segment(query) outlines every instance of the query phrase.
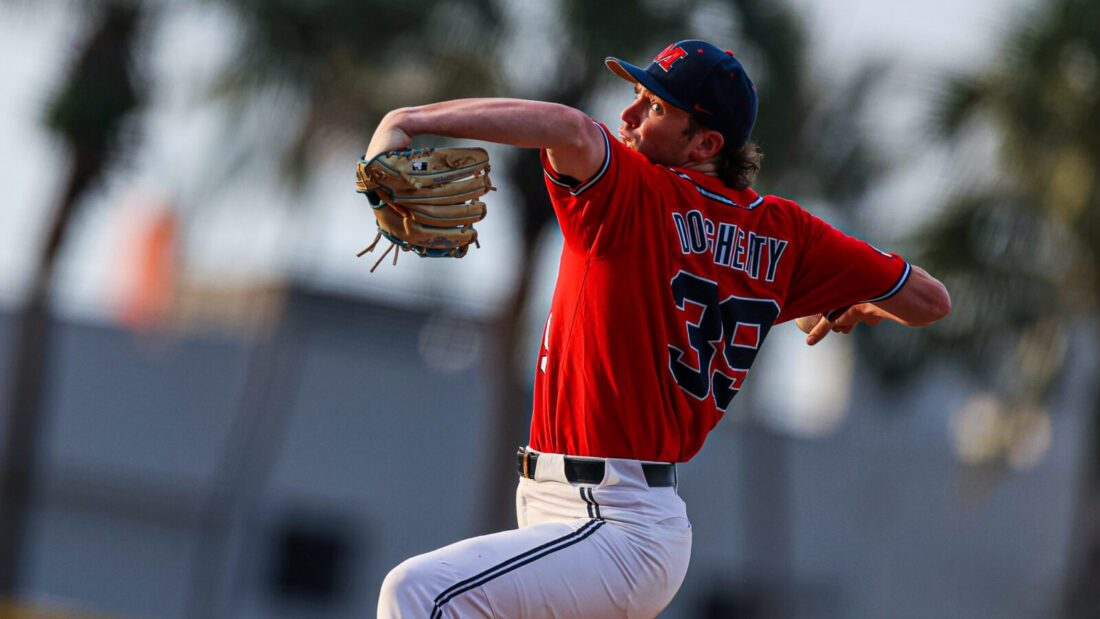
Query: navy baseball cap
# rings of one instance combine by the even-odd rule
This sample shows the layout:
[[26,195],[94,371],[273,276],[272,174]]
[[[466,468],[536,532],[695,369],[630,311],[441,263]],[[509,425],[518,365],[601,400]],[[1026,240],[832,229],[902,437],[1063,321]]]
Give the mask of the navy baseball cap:
[[756,119],[758,102],[756,88],[742,65],[732,54],[702,40],[685,40],[668,45],[644,70],[615,57],[608,57],[605,61],[606,66],[623,79],[640,84],[671,104],[690,113],[704,125],[721,133],[729,144],[739,148],[746,144]]

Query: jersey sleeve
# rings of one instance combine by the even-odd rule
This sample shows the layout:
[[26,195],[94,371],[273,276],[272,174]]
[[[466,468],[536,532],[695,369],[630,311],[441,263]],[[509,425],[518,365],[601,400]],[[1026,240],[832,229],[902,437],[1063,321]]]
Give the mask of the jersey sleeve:
[[566,242],[572,249],[597,256],[605,255],[638,235],[634,233],[646,214],[637,208],[645,191],[653,191],[661,183],[668,183],[671,175],[651,163],[642,155],[631,150],[614,138],[603,124],[593,121],[600,128],[605,150],[603,166],[589,179],[575,179],[558,173],[552,166],[546,150],[541,151],[541,156],[547,189]]
[[817,217],[803,211],[806,243],[779,318],[778,322],[820,313],[834,319],[856,303],[881,301],[891,297],[904,287],[910,273],[910,266],[900,255],[883,252],[864,241],[845,234]]

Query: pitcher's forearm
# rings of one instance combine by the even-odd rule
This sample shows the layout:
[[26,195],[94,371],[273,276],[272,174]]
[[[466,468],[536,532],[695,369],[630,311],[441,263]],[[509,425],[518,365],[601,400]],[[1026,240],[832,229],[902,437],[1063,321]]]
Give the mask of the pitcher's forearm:
[[375,132],[366,153],[367,160],[382,152],[407,148],[413,136],[432,135],[486,141],[519,147],[547,149],[552,164],[559,173],[582,179],[590,178],[602,165],[605,146],[603,134],[586,114],[573,108],[554,103],[516,99],[486,98],[454,100],[395,110],[386,115]]
[[865,314],[881,319],[888,320],[907,326],[924,326],[925,323],[918,324],[905,319],[889,312],[873,303],[865,303],[860,306]]
[[591,120],[581,111],[560,104],[516,99],[486,98],[455,100],[396,110],[388,113],[382,125],[398,128],[411,136],[428,134],[465,139],[473,139],[528,148],[579,148],[589,134]]

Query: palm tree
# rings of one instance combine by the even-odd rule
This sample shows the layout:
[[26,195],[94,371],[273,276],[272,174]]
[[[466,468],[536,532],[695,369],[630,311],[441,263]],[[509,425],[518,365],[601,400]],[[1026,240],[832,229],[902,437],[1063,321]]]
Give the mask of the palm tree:
[[[939,127],[949,142],[964,149],[974,135],[995,136],[997,148],[992,176],[975,175],[953,203],[920,234],[924,247],[922,260],[943,277],[954,297],[954,313],[943,326],[908,341],[912,346],[952,354],[999,396],[1004,417],[1018,440],[1026,437],[1028,425],[1042,407],[1066,361],[1067,343],[1085,323],[1094,323],[1100,314],[1097,295],[1100,285],[1100,68],[1100,4],[1090,0],[1056,0],[1038,5],[1022,16],[1008,35],[997,65],[984,72],[954,77],[942,106]],[[1090,418],[1091,430],[1085,446],[1084,482],[1079,495],[1076,520],[1063,605],[1066,615],[1094,617],[1100,609],[1100,468],[1100,406]],[[1013,446],[1010,440],[984,464],[1004,473]]]
[[19,569],[27,533],[27,519],[37,472],[37,455],[42,422],[42,401],[49,363],[48,358],[51,328],[50,296],[58,258],[67,239],[74,216],[89,190],[96,187],[131,137],[125,133],[126,121],[142,108],[143,96],[133,77],[133,50],[144,13],[140,4],[116,0],[95,7],[92,32],[76,54],[68,76],[48,107],[45,124],[68,146],[70,157],[63,188],[35,267],[28,295],[17,312],[11,374],[6,409],[9,415],[5,435],[4,463],[0,471],[0,584],[0,596],[15,594],[20,586]]

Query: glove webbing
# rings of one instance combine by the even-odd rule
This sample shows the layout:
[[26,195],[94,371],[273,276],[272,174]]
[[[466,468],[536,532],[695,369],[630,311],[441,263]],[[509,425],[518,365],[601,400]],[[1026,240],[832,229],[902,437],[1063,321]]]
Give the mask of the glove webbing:
[[[400,252],[403,251],[411,251],[391,238],[387,234],[387,238],[390,242],[389,247],[385,250],[371,268],[369,272],[373,273],[388,253],[396,247],[400,248],[394,252],[392,265],[396,266]],[[356,254],[358,258],[373,251],[378,243],[385,234],[379,229],[374,240],[365,248]],[[476,248],[480,249],[480,244],[479,239],[475,238],[472,242]]]

